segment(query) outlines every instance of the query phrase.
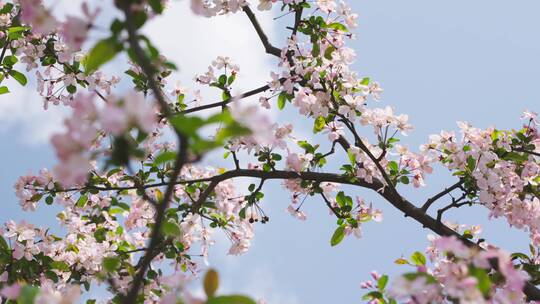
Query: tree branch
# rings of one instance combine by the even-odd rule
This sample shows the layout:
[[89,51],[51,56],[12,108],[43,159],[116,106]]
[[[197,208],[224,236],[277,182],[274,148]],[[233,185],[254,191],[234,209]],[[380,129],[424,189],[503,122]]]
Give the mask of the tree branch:
[[249,6],[247,6],[247,5],[243,7],[243,11],[245,12],[256,31],[265,49],[266,53],[273,55],[277,57],[281,58],[281,50],[270,43],[268,38],[259,23],[255,15]]
[[[176,181],[187,159],[187,152],[188,140],[179,130],[173,128],[178,138],[179,144],[179,150],[175,162],[174,168],[169,180],[165,194],[162,201],[158,203],[154,222],[154,226],[151,231],[150,240],[147,251],[139,261],[138,266],[138,270],[132,282],[131,287],[126,295],[122,300],[123,303],[128,304],[135,303],[140,289],[143,283],[146,271],[155,257],[154,251],[158,246],[162,237],[161,232],[161,226],[165,216],[165,212],[172,198]],[[128,33],[128,40],[131,48],[141,68],[148,78],[148,85],[155,95],[164,116],[168,118],[173,114],[167,103],[155,78],[156,70],[140,46],[138,40],[135,26],[130,6],[127,4],[123,8],[126,19],[126,26]]]
[[460,188],[463,183],[463,180],[460,180],[448,188],[446,188],[441,192],[428,199],[423,205],[421,209],[426,212],[432,204],[437,200],[448,194],[452,191],[456,189]]
[[[255,95],[261,93],[270,89],[270,85],[265,85],[247,92],[234,96],[223,101],[200,106],[188,109],[175,113],[175,115],[182,114],[186,114],[208,109],[212,108],[221,107],[225,106],[234,101]],[[285,80],[283,77],[283,81]]]
[[525,153],[540,157],[540,153],[534,151],[523,149],[525,148],[512,148],[513,151],[516,151]]

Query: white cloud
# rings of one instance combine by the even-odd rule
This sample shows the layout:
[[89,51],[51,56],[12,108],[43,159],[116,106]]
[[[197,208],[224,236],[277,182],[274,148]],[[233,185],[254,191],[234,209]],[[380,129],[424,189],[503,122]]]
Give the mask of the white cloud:
[[61,130],[63,118],[67,110],[59,107],[51,106],[46,112],[43,108],[42,98],[37,93],[34,87],[28,87],[22,88],[19,84],[9,80],[6,84],[12,92],[1,96],[0,101],[0,132],[13,132],[13,134],[20,138],[21,142],[31,145],[46,143],[52,133]]
[[[194,75],[205,73],[209,64],[218,56],[228,56],[236,63],[240,65],[240,70],[233,93],[249,90],[265,84],[269,78],[269,73],[272,67],[270,55],[265,54],[264,49],[257,35],[246,16],[240,12],[235,14],[210,18],[200,17],[191,13],[188,1],[172,2],[164,15],[150,22],[144,30],[165,56],[179,67],[179,78],[184,86],[192,87]],[[272,14],[268,13],[260,13],[258,17],[262,27],[271,40],[275,42]],[[202,91],[208,97],[204,102],[212,102],[219,101],[220,95],[217,89],[209,92]]]
[[[184,86],[193,87],[193,75],[205,72],[211,61],[220,55],[231,57],[241,68],[233,94],[264,85],[269,78],[269,72],[272,68],[271,57],[265,53],[260,41],[246,16],[242,13],[209,19],[193,15],[190,10],[188,1],[172,2],[164,15],[149,22],[144,30],[154,43],[170,60],[178,65],[179,72],[171,77],[171,86],[178,78]],[[47,111],[43,111],[41,98],[31,86],[21,88],[12,83],[13,93],[2,96],[0,104],[0,132],[15,131],[25,144],[42,144],[47,142],[52,133],[61,129],[62,121],[67,109],[52,107]],[[59,18],[65,13],[76,14],[79,10],[81,1],[51,1],[46,2]],[[260,13],[259,21],[272,41],[275,40],[271,13]],[[206,102],[219,101],[220,95],[217,90],[202,90]],[[117,73],[122,77],[125,67],[121,67]],[[30,83],[35,81],[30,78]]]
[[[43,104],[42,97],[36,92],[35,85],[35,79],[32,72],[28,78],[30,83],[24,88],[14,81],[8,81],[2,85],[8,85],[11,93],[0,96],[0,133],[11,132],[14,138],[18,138],[23,144],[33,145],[46,144],[52,134],[62,130],[62,124],[64,117],[68,114],[69,110],[61,106],[59,107],[51,105],[46,112],[43,108]],[[62,1],[49,0],[44,3],[51,6],[55,15],[59,17],[65,15],[66,13],[75,14],[80,10],[80,3],[83,2],[78,0]],[[15,67],[20,70],[24,70],[24,65],[19,64]]]

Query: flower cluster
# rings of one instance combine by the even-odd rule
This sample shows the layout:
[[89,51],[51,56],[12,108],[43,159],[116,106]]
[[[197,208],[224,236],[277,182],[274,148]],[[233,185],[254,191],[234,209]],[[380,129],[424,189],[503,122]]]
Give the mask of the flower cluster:
[[505,217],[510,225],[530,231],[531,241],[536,245],[540,245],[540,232],[538,224],[540,217],[540,201],[537,188],[540,178],[540,162],[538,157],[540,138],[537,128],[539,124],[535,114],[529,112],[525,115],[527,122],[520,131],[502,131],[491,128],[483,130],[475,128],[464,122],[458,123],[462,133],[461,140],[452,132],[443,132],[439,135],[430,136],[430,142],[422,147],[426,155],[439,159],[455,175],[463,179],[464,188],[468,194],[468,198],[481,204],[488,208],[492,217]]
[[[425,275],[420,275],[415,278],[399,277],[390,288],[389,294],[400,299],[413,297],[421,303],[437,302],[442,298],[454,299],[462,303],[513,303],[526,302],[522,290],[528,276],[525,272],[515,269],[509,255],[500,250],[493,248],[484,251],[468,248],[455,237],[442,237],[433,241],[434,250],[437,254],[433,260],[434,266],[433,270],[423,269],[416,273]],[[489,277],[492,260],[496,261],[501,278]],[[429,280],[433,278],[435,282]]]
[[[376,303],[386,297],[391,300],[406,303],[417,303],[421,304],[453,302],[464,303],[527,303],[522,289],[528,277],[527,273],[516,268],[508,254],[501,250],[490,246],[485,250],[478,248],[467,247],[454,236],[451,237],[431,238],[431,244],[428,250],[431,267],[422,253],[416,252],[411,256],[410,261],[403,258],[396,260],[396,264],[408,264],[415,267],[415,271],[407,273],[394,279],[387,289],[388,276],[381,276],[373,271],[372,278],[376,281],[369,280],[361,284],[362,289],[375,289],[364,296],[365,301],[370,299],[370,303]],[[493,264],[497,265],[497,276],[492,269]]]

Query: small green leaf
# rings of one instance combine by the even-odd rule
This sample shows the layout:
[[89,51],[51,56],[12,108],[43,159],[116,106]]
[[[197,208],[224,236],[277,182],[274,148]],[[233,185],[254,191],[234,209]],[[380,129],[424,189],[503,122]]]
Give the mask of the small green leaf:
[[66,87],[67,91],[71,94],[75,94],[77,90],[77,87],[73,85],[70,85]]
[[470,272],[470,274],[476,278],[478,282],[477,285],[478,289],[481,291],[484,296],[489,296],[491,289],[492,284],[488,274],[487,273],[484,269],[473,267],[471,267]]
[[179,236],[181,233],[180,227],[175,223],[173,222],[164,222],[162,225],[162,231],[165,236]]
[[84,60],[83,64],[85,68],[85,72],[87,75],[92,73],[105,63],[113,59],[122,49],[122,45],[117,42],[115,38],[110,38],[101,40],[91,49],[89,53]]
[[219,85],[223,87],[226,84],[227,80],[227,76],[224,74],[223,74],[219,76],[218,81]]
[[336,50],[333,46],[329,46],[325,51],[324,53],[324,57],[329,60],[333,59],[332,58],[332,55],[335,50]]
[[411,260],[416,266],[425,265],[426,263],[426,259],[424,255],[421,252],[417,251],[413,253],[410,258],[411,258]]
[[396,173],[399,169],[398,164],[396,161],[391,161],[388,163],[388,167],[390,168],[390,170]]
[[151,7],[155,13],[160,14],[164,11],[163,10],[162,0],[149,0],[148,2]]
[[236,78],[236,74],[231,74],[233,75],[229,76],[227,83],[229,86],[234,82]]
[[24,286],[23,286],[17,299],[17,304],[33,304],[36,297],[39,292],[39,288],[34,286],[26,285]]
[[8,33],[10,34],[19,33],[30,29],[30,27],[26,26],[14,26],[16,27],[11,27],[8,29]]
[[476,161],[470,154],[467,159],[467,169],[472,172],[472,170],[473,172],[476,166]]
[[345,227],[343,226],[339,226],[335,231],[332,236],[330,243],[331,243],[331,246],[335,246],[339,244],[343,239],[345,235]]
[[363,296],[362,299],[365,300],[383,299],[383,294],[381,292],[377,291],[371,291]]
[[348,31],[347,27],[344,25],[340,23],[336,22],[328,24],[327,23],[326,27],[332,29],[341,31],[346,32]]
[[18,61],[18,59],[17,57],[12,55],[8,55],[7,57],[6,55],[3,61],[3,64],[6,65],[11,66],[15,65]]
[[81,208],[85,206],[88,200],[88,197],[85,195],[81,195],[78,200],[76,204],[77,207]]
[[163,163],[175,160],[176,158],[177,153],[172,151],[165,151],[157,156],[154,160],[154,164],[157,165],[163,164]]
[[320,116],[316,118],[314,122],[313,132],[316,133],[317,133],[323,130],[326,124],[326,121],[324,117]]
[[6,241],[1,235],[0,237],[0,249],[9,249],[8,243]]
[[370,78],[368,77],[364,77],[360,82],[361,85],[368,85],[370,81]]
[[107,257],[103,259],[103,265],[104,269],[108,272],[113,272],[117,270],[120,266],[121,262],[119,258],[115,257]]
[[387,284],[389,279],[387,275],[384,275],[380,277],[377,283],[377,286],[380,291],[383,291],[385,288]]
[[409,264],[409,263],[406,259],[402,258],[399,258],[394,261],[395,264],[402,265]]
[[405,176],[401,176],[399,180],[401,183],[406,185],[410,183],[409,177]]
[[211,298],[207,300],[206,304],[256,304],[256,302],[250,298],[242,295],[230,295],[228,296],[220,296]]
[[14,6],[12,3],[8,3],[4,4],[0,10],[0,14],[6,14],[11,12]]
[[247,135],[251,133],[251,130],[239,124],[239,123],[234,122],[219,130],[215,137],[216,142],[220,144],[224,142],[225,140],[229,138]]
[[177,115],[169,119],[169,121],[175,128],[177,130],[187,136],[193,136],[197,135],[197,130],[201,127],[205,125],[205,121],[202,118],[194,116]]
[[68,264],[64,262],[58,261],[55,261],[51,262],[50,266],[52,269],[56,269],[65,272],[69,272],[70,270],[70,268]]
[[25,86],[27,83],[27,79],[25,75],[15,70],[10,70],[9,73],[13,78],[23,86]]
[[203,285],[205,293],[206,294],[208,298],[212,298],[217,290],[219,286],[219,277],[217,272],[213,269],[209,269],[206,274],[204,278],[204,282]]
[[9,93],[10,92],[7,86],[0,86],[0,95]]
[[281,111],[285,106],[286,102],[286,92],[281,92],[278,97],[278,107]]

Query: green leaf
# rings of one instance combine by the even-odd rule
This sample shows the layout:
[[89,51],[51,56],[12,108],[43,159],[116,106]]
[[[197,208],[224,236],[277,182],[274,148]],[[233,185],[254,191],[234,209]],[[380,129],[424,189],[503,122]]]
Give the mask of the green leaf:
[[58,281],[58,275],[54,272],[50,270],[45,270],[45,277],[46,277],[55,283],[59,282]]
[[330,243],[331,243],[331,246],[335,246],[339,244],[343,239],[345,235],[345,227],[343,226],[339,226],[332,235]]
[[251,133],[251,130],[239,124],[239,123],[234,122],[219,130],[215,137],[215,139],[219,144],[223,143],[226,139],[233,137],[235,137],[247,135]]
[[217,272],[213,269],[209,269],[206,274],[204,278],[204,282],[203,285],[205,293],[206,294],[208,298],[212,298],[217,290],[219,286],[219,277]]
[[377,291],[371,291],[363,296],[362,299],[365,300],[382,299],[383,299],[383,294],[381,292]]
[[8,29],[8,33],[10,34],[19,33],[30,29],[30,27],[26,26],[14,26],[16,27],[11,27]]
[[409,264],[409,263],[406,259],[402,258],[399,258],[394,261],[395,264],[402,265]]
[[1,235],[0,237],[0,249],[9,249],[8,243],[6,241]]
[[398,172],[399,168],[398,163],[395,161],[391,161],[388,164],[388,168],[389,166],[390,170],[396,173]]
[[333,59],[332,58],[332,55],[335,50],[336,50],[333,46],[329,46],[325,51],[324,53],[324,57],[329,60]]
[[165,151],[157,156],[154,160],[154,164],[157,165],[163,164],[163,163],[175,160],[176,158],[177,153],[172,151]]
[[7,57],[6,55],[3,61],[3,64],[6,65],[11,66],[15,65],[18,61],[18,59],[17,57],[12,55],[8,55]]
[[424,255],[421,252],[417,251],[413,253],[410,258],[414,265],[418,266],[427,264],[426,263],[426,259]]
[[427,284],[436,284],[437,282],[437,280],[431,275],[424,272],[409,272],[411,273],[406,273],[401,276],[403,277],[409,281],[413,281],[418,278],[421,277],[425,278]]
[[17,304],[33,304],[36,297],[39,292],[39,288],[37,287],[32,286],[28,285],[24,285],[26,286],[23,286],[20,292],[19,296],[17,300]]
[[227,81],[227,76],[224,74],[223,74],[219,76],[218,81],[219,85],[222,87],[224,87]]
[[409,184],[410,180],[409,181],[409,177],[405,176],[401,176],[399,180],[401,183],[406,185]]
[[236,74],[231,74],[233,75],[229,76],[227,83],[229,86],[234,82],[236,78]]
[[14,27],[8,28],[8,39],[13,41],[19,39],[23,37],[23,32],[30,29],[30,27],[24,26],[18,26]]
[[502,158],[505,160],[510,161],[512,161],[520,163],[524,162],[528,160],[528,155],[514,152],[507,152],[509,153],[505,153]]
[[81,208],[85,206],[88,200],[88,197],[85,195],[81,195],[78,200],[76,204],[77,207]]
[[384,290],[387,284],[389,279],[387,275],[384,275],[380,277],[377,283],[377,286],[380,291]]
[[177,115],[169,119],[170,123],[174,126],[176,130],[182,133],[187,136],[193,136],[197,135],[197,130],[201,127],[205,125],[205,121],[201,118],[196,116]]
[[61,271],[66,272],[70,271],[69,265],[67,263],[59,261],[52,261],[49,266],[53,269],[56,269]]
[[77,87],[73,85],[70,85],[66,87],[67,91],[71,94],[75,94],[77,90]]
[[278,104],[277,104],[279,109],[281,110],[285,107],[286,101],[286,92],[281,92],[278,97]]
[[316,118],[314,122],[313,132],[316,133],[322,131],[326,124],[326,121],[324,117],[320,116]]
[[336,22],[325,25],[327,26],[325,27],[328,28],[341,31],[347,32],[348,30],[346,26],[340,23]]
[[101,40],[91,49],[89,53],[84,60],[83,65],[85,69],[85,74],[90,74],[96,70],[101,66],[107,62],[113,59],[122,49],[122,45],[117,42],[115,38],[110,38]]
[[0,86],[0,95],[9,93],[10,92],[8,88],[9,87],[4,86]]
[[172,222],[164,222],[162,225],[162,231],[165,236],[177,236],[181,234],[181,232],[180,228],[176,223]]
[[111,23],[110,28],[111,32],[116,36],[121,32],[124,26],[124,23],[118,19],[116,19]]
[[476,166],[476,161],[470,154],[467,159],[467,169],[472,172],[472,170],[473,172]]
[[370,81],[370,78],[368,77],[364,77],[360,82],[361,85],[368,85]]
[[336,201],[338,204],[338,205],[342,207],[346,205],[346,199],[345,195],[343,191],[340,191],[336,196]]
[[117,270],[120,266],[121,262],[119,258],[115,257],[107,257],[103,259],[103,265],[104,269],[108,272],[113,272]]
[[14,6],[12,3],[8,3],[4,4],[0,10],[0,14],[6,14],[11,12]]
[[23,86],[25,86],[27,83],[27,79],[25,75],[15,70],[10,70],[8,73],[18,82]]
[[205,303],[208,304],[256,304],[256,302],[250,298],[242,295],[230,295],[228,296],[220,296],[208,299],[209,300]]
[[148,2],[151,7],[155,13],[160,14],[163,12],[163,6],[161,0],[149,0]]
[[487,273],[484,269],[473,267],[471,267],[470,272],[470,274],[476,278],[478,282],[477,285],[478,289],[481,291],[484,296],[489,296],[491,290],[491,286],[492,284],[490,279]]

